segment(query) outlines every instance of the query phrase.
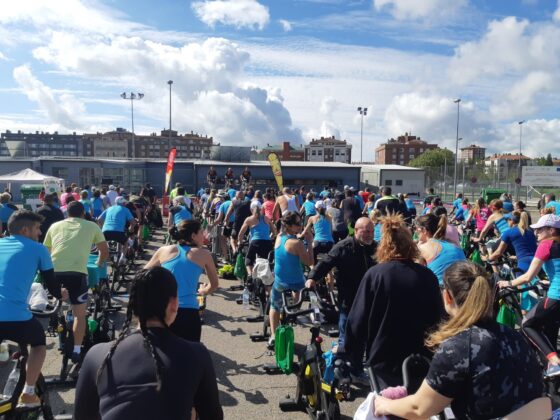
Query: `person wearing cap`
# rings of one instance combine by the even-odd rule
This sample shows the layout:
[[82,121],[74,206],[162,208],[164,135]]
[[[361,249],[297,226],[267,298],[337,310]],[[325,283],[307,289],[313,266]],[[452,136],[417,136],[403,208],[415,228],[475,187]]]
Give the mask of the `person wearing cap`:
[[257,257],[264,258],[268,258],[273,249],[273,245],[271,237],[271,232],[273,236],[276,234],[275,227],[269,218],[264,215],[261,202],[256,200],[251,202],[250,209],[252,215],[245,220],[237,236],[238,243],[242,242],[245,233],[248,229],[250,233],[250,238],[249,247],[245,258],[245,262],[249,278],[251,280],[253,266]]
[[314,258],[314,265],[317,264],[319,254],[326,254],[331,250],[334,245],[334,241],[332,231],[332,219],[326,212],[326,206],[324,200],[319,200],[314,205],[317,213],[314,215],[309,217],[305,228],[300,237],[305,237],[307,232],[313,228],[314,234],[313,246]]
[[106,195],[109,200],[111,206],[115,205],[115,201],[118,196],[118,191],[117,193],[115,185],[109,185],[109,189],[106,193]]
[[124,246],[124,250],[123,254],[126,254],[127,242],[126,227],[127,223],[130,223],[130,228],[134,229],[136,222],[135,218],[128,208],[125,207],[127,200],[123,197],[117,197],[115,200],[115,205],[108,208],[98,217],[98,222],[102,228],[102,231],[107,241],[115,241]]
[[537,223],[530,226],[536,234],[539,243],[534,257],[526,273],[511,281],[498,281],[499,288],[515,286],[516,287],[529,282],[536,277],[542,268],[548,276],[549,286],[546,298],[538,302],[527,314],[522,325],[522,330],[548,361],[547,377],[560,375],[560,359],[557,353],[558,324],[560,323],[560,216],[549,214],[541,217]]

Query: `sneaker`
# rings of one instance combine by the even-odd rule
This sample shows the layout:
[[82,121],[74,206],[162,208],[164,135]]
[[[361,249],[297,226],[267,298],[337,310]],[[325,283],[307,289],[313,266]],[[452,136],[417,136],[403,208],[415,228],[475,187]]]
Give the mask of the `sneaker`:
[[270,350],[274,351],[275,349],[275,339],[274,337],[270,337],[267,344],[267,349]]
[[353,373],[351,371],[350,376],[354,385],[359,385],[368,386],[370,385],[369,376],[369,375],[364,372],[358,373],[359,374]]
[[560,375],[560,365],[550,364],[549,362],[546,372],[545,376],[550,377]]
[[71,360],[73,364],[77,364],[80,363],[81,359],[81,353],[77,353],[73,352],[71,358]]
[[26,408],[33,407],[37,407],[41,405],[41,401],[39,397],[35,394],[28,394],[22,393],[19,398],[17,407],[19,408],[26,407]]

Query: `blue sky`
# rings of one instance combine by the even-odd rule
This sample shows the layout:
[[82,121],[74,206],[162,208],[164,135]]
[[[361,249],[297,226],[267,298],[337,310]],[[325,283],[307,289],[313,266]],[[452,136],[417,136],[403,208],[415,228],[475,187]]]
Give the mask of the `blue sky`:
[[222,144],[261,146],[286,140],[300,144],[323,135],[346,139],[354,145],[354,158],[359,158],[360,122],[356,107],[369,107],[368,116],[364,120],[364,159],[373,160],[375,146],[388,139],[409,132],[445,147],[454,147],[456,112],[455,98],[461,97],[460,135],[465,143],[485,145],[492,153],[518,150],[519,120],[525,120],[523,131],[524,153],[534,157],[550,152],[560,157],[560,73],[560,10],[558,0],[206,0],[192,1],[107,0],[5,1],[0,10],[0,130],[103,132],[119,127],[130,129],[130,103],[119,98],[121,92],[144,92],[145,98],[135,103],[135,132],[150,133],[168,127],[168,80],[173,80],[173,129],[210,135]]

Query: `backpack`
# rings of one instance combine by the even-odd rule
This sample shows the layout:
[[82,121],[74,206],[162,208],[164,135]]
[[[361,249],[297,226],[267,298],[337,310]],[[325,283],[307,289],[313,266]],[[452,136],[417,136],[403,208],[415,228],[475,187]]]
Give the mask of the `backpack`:
[[292,373],[294,350],[294,332],[292,327],[288,325],[281,325],[276,329],[275,336],[275,351],[276,363],[279,369],[283,372],[288,375]]

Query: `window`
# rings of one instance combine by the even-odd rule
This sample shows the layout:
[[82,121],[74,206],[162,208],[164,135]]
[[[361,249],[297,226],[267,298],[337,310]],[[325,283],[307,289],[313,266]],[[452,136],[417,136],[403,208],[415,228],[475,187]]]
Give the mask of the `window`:
[[414,159],[415,157],[416,156],[412,153],[410,154],[409,155],[409,159]]
[[316,156],[316,151],[314,150],[312,150],[312,156]]
[[322,150],[318,150],[318,156],[322,156],[323,152]]
[[396,186],[401,186],[403,185],[403,181],[401,180],[396,180],[395,183]]
[[402,161],[404,158],[404,153],[400,153],[400,154],[399,156]]
[[419,153],[423,153],[424,149],[423,148],[419,148]]
[[412,153],[416,152],[415,151],[415,149],[416,148],[413,147],[409,148],[409,152]]
[[385,186],[392,186],[392,180],[387,180],[389,179],[385,180]]

